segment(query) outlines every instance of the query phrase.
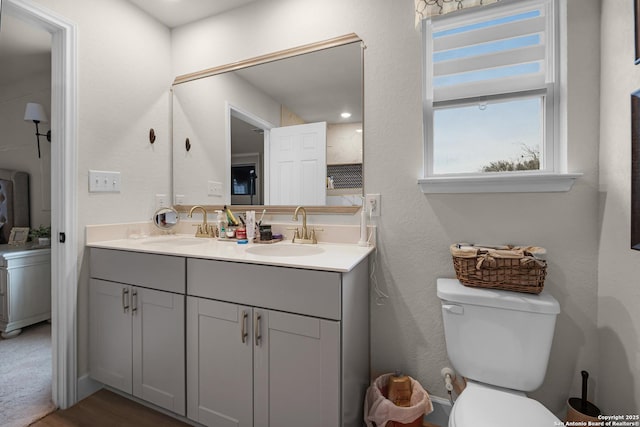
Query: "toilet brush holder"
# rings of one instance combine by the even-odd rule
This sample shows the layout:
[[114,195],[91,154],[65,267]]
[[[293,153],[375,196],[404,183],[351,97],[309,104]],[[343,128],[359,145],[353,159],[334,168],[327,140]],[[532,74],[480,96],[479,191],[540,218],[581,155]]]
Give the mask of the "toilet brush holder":
[[585,422],[592,421],[600,421],[598,417],[601,413],[600,409],[595,405],[587,400],[587,391],[588,371],[581,371],[582,379],[582,398],[569,398],[567,404],[567,412],[566,421],[581,421]]

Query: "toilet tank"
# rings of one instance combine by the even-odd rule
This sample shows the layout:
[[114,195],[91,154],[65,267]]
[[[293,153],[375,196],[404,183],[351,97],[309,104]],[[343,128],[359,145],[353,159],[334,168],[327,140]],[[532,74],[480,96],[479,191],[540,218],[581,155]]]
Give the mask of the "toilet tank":
[[457,279],[437,279],[437,295],[441,299],[445,337],[448,356],[456,371],[463,376],[476,381],[493,385],[527,392],[537,389],[543,382],[547,367],[557,315],[560,311],[559,304],[551,295],[544,291],[537,295],[490,289],[465,287]]

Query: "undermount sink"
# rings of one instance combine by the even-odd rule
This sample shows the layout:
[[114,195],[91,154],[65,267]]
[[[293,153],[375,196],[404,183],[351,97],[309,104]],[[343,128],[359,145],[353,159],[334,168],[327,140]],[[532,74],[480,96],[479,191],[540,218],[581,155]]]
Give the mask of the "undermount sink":
[[324,249],[314,245],[290,244],[278,244],[274,244],[250,246],[245,251],[253,255],[280,257],[295,257],[316,255],[324,252]]
[[203,244],[208,242],[208,239],[204,238],[188,237],[176,237],[169,236],[165,237],[152,237],[145,240],[140,243],[146,245],[159,245],[182,246],[187,246]]

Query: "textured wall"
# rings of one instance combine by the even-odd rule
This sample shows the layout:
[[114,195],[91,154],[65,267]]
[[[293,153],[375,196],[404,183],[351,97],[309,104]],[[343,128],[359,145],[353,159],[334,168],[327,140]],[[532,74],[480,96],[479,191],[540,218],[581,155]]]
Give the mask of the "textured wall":
[[[51,191],[50,168],[50,144],[45,137],[40,137],[41,158],[38,158],[37,144],[34,124],[23,120],[25,109],[27,102],[36,102],[42,104],[46,112],[50,112],[51,83],[50,66],[50,54],[44,54],[30,59],[30,65],[38,70],[35,74],[30,72],[31,68],[22,69],[18,71],[21,77],[18,81],[0,81],[0,168],[21,170],[30,173],[30,220],[32,228],[50,224],[51,209],[50,198]],[[49,123],[43,123],[39,125],[39,133],[45,133],[49,128]]]
[[598,273],[598,327],[601,351],[599,374],[598,405],[612,414],[640,413],[640,309],[640,295],[638,279],[640,275],[640,252],[630,250],[630,199],[631,147],[630,94],[640,88],[640,66],[634,64],[634,42],[633,2],[624,2],[604,0],[602,4],[602,51],[600,165],[600,204],[601,228]]
[[[0,72],[0,168],[23,170],[30,174],[30,223],[32,227],[50,224],[50,186],[50,151],[51,145],[44,137],[40,137],[41,158],[38,158],[37,143],[34,124],[23,120],[25,108],[28,102],[36,102],[42,104],[46,112],[50,115],[51,79],[51,58],[48,46],[49,34],[42,29],[32,28],[17,18],[6,13],[2,17],[2,34],[0,41],[2,54]],[[11,40],[21,41],[31,47],[30,52],[17,51]],[[40,133],[46,133],[50,128],[50,123],[42,123],[39,127]],[[43,47],[35,49],[40,43]]]
[[[584,173],[569,193],[446,195],[423,195],[416,184],[422,169],[421,33],[414,28],[413,1],[272,0],[178,29],[172,33],[124,1],[37,0],[79,24],[79,145],[78,150],[79,236],[85,225],[147,219],[152,210],[154,193],[170,191],[168,88],[173,76],[355,31],[365,41],[365,191],[382,194],[382,215],[379,219],[379,246],[376,256],[376,279],[380,287],[391,296],[383,305],[371,304],[372,364],[374,375],[400,368],[416,378],[435,395],[445,396],[439,373],[447,362],[439,303],[435,290],[436,278],[453,276],[448,250],[449,243],[459,241],[527,243],[547,247],[550,261],[547,289],[560,301],[563,310],[558,320],[546,382],[534,395],[555,412],[562,412],[566,397],[579,394],[579,369],[590,370],[596,383],[599,351],[597,324],[598,172],[599,0],[567,0],[568,37],[562,37],[567,48],[563,63],[569,82],[562,88],[567,108],[564,132],[568,139],[569,171]],[[79,237],[81,277],[78,305],[80,375],[87,373],[87,270]],[[97,195],[86,192],[87,173],[89,169],[120,170],[123,174],[123,193],[112,195]],[[149,126],[156,128],[159,138],[153,147],[145,141]],[[600,370],[613,369],[616,363],[605,356]],[[357,217],[332,217],[326,221],[357,222]],[[617,321],[613,327],[624,331],[635,328]],[[629,286],[624,297],[636,296]],[[619,232],[612,218],[612,234]],[[625,340],[638,336],[626,333]]]
[[[158,193],[168,193],[170,189],[169,89],[172,79],[170,71],[170,31],[162,25],[125,0],[36,0],[42,6],[63,16],[77,25],[78,45],[78,161],[78,226],[76,242],[79,248],[78,329],[78,375],[83,376],[88,370],[88,268],[84,248],[84,229],[87,224],[119,223],[149,219],[154,211],[154,196]],[[117,194],[88,193],[88,173],[89,169],[121,172],[122,191]],[[148,143],[149,128],[154,128],[158,137],[154,145]]]
[[597,175],[599,54],[599,1],[568,0],[569,35],[565,40],[569,54],[563,61],[570,80],[563,90],[568,108],[565,133],[568,137],[569,171],[584,173],[569,193],[535,194],[423,195],[416,184],[422,169],[421,33],[414,28],[413,1],[324,1],[276,0],[235,11],[174,30],[172,59],[174,74],[182,74],[352,32],[357,33],[365,41],[365,191],[382,194],[382,215],[377,222],[379,229],[376,275],[379,286],[391,296],[383,305],[371,304],[372,364],[374,375],[400,368],[414,377],[436,395],[446,396],[439,374],[441,368],[448,364],[441,320],[440,304],[435,292],[436,278],[453,276],[448,246],[456,241],[529,243],[547,247],[550,260],[547,288],[560,302],[563,310],[558,321],[547,378],[542,388],[533,394],[555,412],[562,412],[567,396],[578,393],[580,369],[596,370],[598,351],[596,324],[596,280],[598,212]]

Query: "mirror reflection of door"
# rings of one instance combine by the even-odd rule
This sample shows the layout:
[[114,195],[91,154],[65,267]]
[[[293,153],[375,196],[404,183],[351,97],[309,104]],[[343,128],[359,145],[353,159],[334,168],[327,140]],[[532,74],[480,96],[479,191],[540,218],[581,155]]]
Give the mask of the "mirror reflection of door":
[[327,126],[326,122],[319,122],[271,129],[269,157],[270,181],[270,198],[269,203],[273,205],[293,205],[297,204],[310,205],[326,205],[326,134]]

